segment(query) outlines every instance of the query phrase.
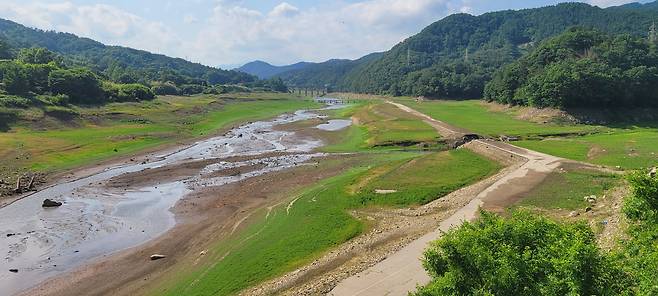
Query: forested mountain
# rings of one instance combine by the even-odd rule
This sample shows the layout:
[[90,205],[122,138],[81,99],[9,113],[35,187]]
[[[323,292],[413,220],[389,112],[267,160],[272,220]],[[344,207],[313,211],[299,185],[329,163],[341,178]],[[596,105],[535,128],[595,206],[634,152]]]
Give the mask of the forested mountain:
[[301,62],[292,65],[280,66],[275,66],[263,61],[255,61],[246,64],[239,68],[235,69],[237,71],[242,72],[256,76],[261,79],[268,79],[278,74],[290,71],[299,70],[303,69],[312,64],[313,63]]
[[147,83],[151,81],[170,81],[179,85],[204,83],[213,84],[241,83],[254,81],[255,77],[245,73],[234,71],[227,71],[210,67],[180,59],[119,46],[107,46],[99,42],[86,38],[81,38],[69,33],[62,33],[29,28],[11,21],[0,19],[0,36],[14,49],[37,47],[46,48],[65,57],[65,62],[71,66],[85,66],[115,82],[130,83]]
[[485,99],[507,104],[562,108],[585,107],[658,107],[658,33],[653,33],[649,39],[624,34],[614,36],[597,31],[578,28],[573,28],[544,42],[526,56],[496,72],[492,81],[487,84],[485,91]]
[[320,63],[316,63],[308,65],[300,70],[294,70],[282,73],[276,76],[283,79],[288,85],[299,87],[324,88],[334,88],[342,84],[346,76],[358,69],[358,68],[382,57],[383,53],[373,53],[356,60],[347,60],[335,59]]
[[384,94],[425,96],[448,98],[478,98],[482,96],[485,84],[497,69],[515,61],[545,39],[557,35],[574,26],[597,29],[609,33],[627,33],[639,37],[646,37],[652,23],[658,19],[658,4],[654,2],[646,4],[632,4],[604,9],[581,3],[567,3],[540,8],[515,11],[509,10],[475,16],[464,14],[451,15],[427,27],[418,34],[407,39],[383,54],[382,58],[354,61],[348,69],[341,67],[335,71],[331,64],[311,72],[306,70],[288,72],[280,76],[293,86],[301,82],[294,78],[304,77],[304,82],[321,86],[328,83],[341,90]]

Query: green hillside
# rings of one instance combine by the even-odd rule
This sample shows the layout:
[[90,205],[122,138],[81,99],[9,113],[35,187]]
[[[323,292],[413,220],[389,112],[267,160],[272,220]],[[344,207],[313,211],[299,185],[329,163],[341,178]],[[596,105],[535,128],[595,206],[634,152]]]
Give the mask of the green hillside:
[[604,9],[581,3],[567,3],[535,9],[501,11],[475,16],[464,14],[455,14],[438,21],[384,53],[381,58],[349,62],[351,66],[347,69],[330,64],[320,69],[288,72],[281,78],[294,85],[300,82],[292,77],[304,77],[305,83],[320,86],[328,84],[340,90],[381,94],[406,95],[451,98],[481,98],[485,85],[499,67],[512,63],[547,38],[557,35],[574,26],[597,29],[609,33],[627,33],[636,36],[646,36],[652,23],[658,19],[658,5],[654,2],[647,4],[634,4]]

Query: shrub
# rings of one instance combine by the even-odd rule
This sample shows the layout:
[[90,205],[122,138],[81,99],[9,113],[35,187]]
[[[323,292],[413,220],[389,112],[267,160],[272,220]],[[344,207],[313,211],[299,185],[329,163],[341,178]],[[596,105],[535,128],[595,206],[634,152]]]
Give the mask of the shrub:
[[191,95],[200,94],[204,92],[205,88],[204,86],[200,85],[193,84],[189,84],[187,85],[182,85],[180,88],[180,90],[181,94],[186,95]]
[[42,102],[49,105],[64,106],[68,105],[70,103],[70,99],[68,95],[62,94],[58,95],[41,95],[37,96],[37,99]]
[[101,83],[95,74],[89,70],[84,68],[76,68],[74,69],[60,69],[50,72],[48,80],[51,91],[55,94],[64,94],[69,96],[72,103],[93,104],[97,104],[104,103],[106,100],[104,93],[101,87]]
[[167,82],[163,83],[154,83],[154,84],[151,88],[152,92],[156,95],[180,95],[181,92],[179,88],[171,82]]
[[31,106],[32,105],[32,101],[30,99],[22,97],[16,96],[4,95],[0,95],[0,106],[4,107],[13,108],[27,108]]
[[600,252],[596,244],[595,235],[585,223],[569,224],[562,224],[524,212],[517,212],[507,219],[483,211],[482,216],[477,222],[467,223],[457,229],[448,232],[425,253],[424,265],[433,279],[429,285],[418,290],[415,295],[620,295],[629,285],[629,278],[613,260]]
[[107,82],[103,84],[103,89],[106,95],[110,101],[115,102],[142,101],[148,100],[152,100],[155,98],[155,94],[151,90],[151,89],[143,85],[139,84],[118,84]]

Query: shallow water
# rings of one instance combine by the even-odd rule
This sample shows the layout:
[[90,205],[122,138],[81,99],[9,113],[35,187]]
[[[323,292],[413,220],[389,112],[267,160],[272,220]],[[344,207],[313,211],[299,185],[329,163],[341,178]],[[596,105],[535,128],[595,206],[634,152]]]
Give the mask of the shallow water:
[[352,120],[349,120],[340,119],[336,120],[330,120],[326,123],[318,125],[315,127],[321,130],[330,131],[338,131],[346,128],[352,125]]
[[[37,284],[49,277],[63,273],[101,256],[107,256],[117,251],[136,246],[161,235],[175,225],[175,217],[170,210],[177,201],[196,188],[207,186],[219,186],[239,181],[244,179],[298,166],[323,154],[306,154],[323,144],[319,140],[303,139],[291,132],[275,131],[273,126],[321,117],[313,112],[299,111],[293,114],[281,116],[269,121],[260,121],[244,125],[232,130],[225,135],[204,140],[172,154],[159,156],[156,161],[143,164],[132,164],[114,167],[97,174],[79,180],[59,184],[36,193],[0,210],[0,253],[3,257],[0,266],[0,290],[4,296],[13,294]],[[299,154],[258,159],[241,162],[219,162],[208,166],[186,180],[135,189],[109,189],[103,184],[112,178],[123,174],[180,163],[188,161],[264,154],[270,152],[299,152]],[[259,164],[261,169],[236,176],[210,177],[215,172],[225,169]],[[47,198],[62,201],[64,206],[52,209],[43,209],[40,204]],[[14,268],[20,271],[14,274],[8,271]]]

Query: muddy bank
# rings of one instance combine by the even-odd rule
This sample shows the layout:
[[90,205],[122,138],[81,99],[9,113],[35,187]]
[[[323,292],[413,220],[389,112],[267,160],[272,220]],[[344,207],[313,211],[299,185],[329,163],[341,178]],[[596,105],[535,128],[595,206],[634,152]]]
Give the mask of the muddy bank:
[[[158,237],[176,225],[177,217],[169,210],[183,197],[191,192],[229,184],[304,165],[311,160],[324,155],[308,153],[322,144],[319,140],[300,136],[291,131],[274,130],[276,126],[319,117],[316,113],[299,111],[294,114],[281,116],[269,121],[255,122],[238,127],[221,136],[201,141],[181,150],[156,156],[151,159],[110,168],[77,180],[55,185],[0,209],[0,251],[3,255],[2,270],[17,269],[18,273],[0,272],[0,287],[6,294],[14,294],[46,279],[66,272],[104,256],[139,245]],[[63,202],[63,206],[44,210],[40,205],[45,198]]]

